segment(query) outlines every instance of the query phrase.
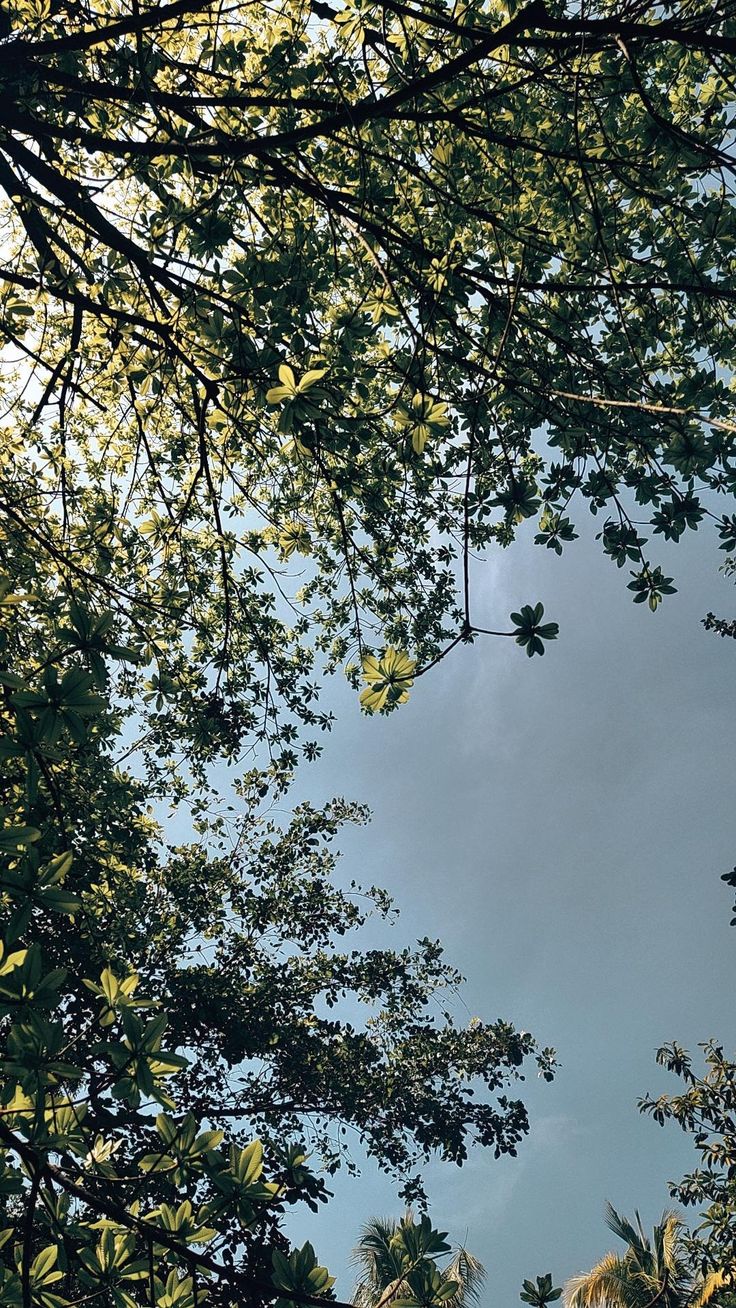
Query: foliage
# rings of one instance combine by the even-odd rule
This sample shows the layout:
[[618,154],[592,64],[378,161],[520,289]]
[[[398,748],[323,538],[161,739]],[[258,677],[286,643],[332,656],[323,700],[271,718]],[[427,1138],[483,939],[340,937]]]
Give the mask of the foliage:
[[700,1308],[714,1300],[719,1301],[724,1279],[722,1272],[704,1277],[693,1273],[688,1256],[682,1221],[675,1212],[664,1212],[650,1240],[645,1233],[637,1212],[634,1225],[607,1204],[606,1226],[627,1245],[624,1255],[609,1253],[590,1271],[570,1279],[565,1286],[565,1302],[568,1308],[647,1308],[654,1303],[661,1303],[664,1308]]
[[[320,1197],[324,1186],[305,1169],[303,1153],[271,1154],[272,1177],[264,1171],[263,1147],[198,1123],[171,1087],[190,1062],[172,1046],[156,960],[166,935],[146,932],[166,916],[165,885],[155,872],[155,826],[140,804],[142,790],[108,758],[116,718],[94,685],[101,667],[86,671],[74,644],[37,663],[38,650],[52,649],[42,625],[16,617],[16,606],[29,597],[5,591],[2,686],[3,825],[0,1103],[1,1225],[0,1297],[3,1303],[59,1308],[80,1298],[126,1308],[145,1302],[167,1308],[205,1302],[205,1280],[214,1275],[213,1302],[225,1304],[252,1278],[270,1286],[270,1232],[286,1206],[302,1195]],[[234,1250],[257,1235],[261,1262],[235,1264]],[[32,647],[23,663],[18,656],[29,633]]]
[[734,1130],[734,1112],[736,1108],[736,1062],[728,1058],[720,1045],[710,1042],[703,1045],[705,1072],[697,1070],[689,1053],[676,1043],[662,1047],[657,1054],[657,1062],[679,1077],[684,1084],[683,1092],[673,1095],[647,1096],[640,1101],[640,1108],[661,1125],[669,1121],[675,1122],[692,1140],[702,1164],[679,1181],[670,1183],[670,1192],[683,1206],[699,1206],[701,1219],[694,1233],[686,1242],[693,1260],[703,1273],[736,1267],[736,1134]]
[[535,1308],[546,1308],[547,1304],[557,1301],[563,1294],[562,1288],[554,1287],[551,1273],[546,1273],[542,1277],[537,1276],[535,1284],[529,1280],[525,1280],[519,1297],[524,1302],[531,1305]]
[[415,663],[405,655],[393,649],[389,649],[378,659],[368,655],[363,662],[363,676],[368,685],[360,696],[361,704],[369,713],[377,711],[387,711],[408,699],[409,690],[413,684]]
[[[559,555],[576,537],[573,512],[580,500],[604,518],[599,535],[606,555],[631,571],[633,599],[654,609],[675,586],[651,553],[658,539],[675,542],[709,519],[732,550],[734,465],[732,280],[735,236],[729,116],[734,22],[727,5],[598,2],[583,15],[560,2],[472,0],[444,8],[413,1],[174,4],[10,0],[0,47],[4,109],[0,183],[4,196],[0,331],[4,343],[6,434],[0,504],[9,537],[29,529],[48,566],[114,616],[120,642],[154,663],[127,666],[127,686],[147,718],[148,767],[166,767],[176,753],[234,757],[257,740],[269,741],[277,766],[293,768],[299,724],[310,757],[331,717],[316,706],[315,665],[346,666],[357,688],[363,663],[393,649],[421,675],[453,646],[500,625],[474,611],[471,558],[493,544],[507,546],[527,519],[539,544]],[[550,622],[521,643],[529,654],[542,653]],[[405,694],[372,705],[386,712]]]
[[727,619],[719,618],[710,611],[702,621],[705,630],[714,631],[722,637],[728,637],[736,639],[736,619]]
[[[710,611],[702,621],[705,630],[714,631],[722,637],[736,638],[736,619],[726,619],[718,617]],[[732,554],[720,569],[726,576],[736,576],[736,559]],[[733,532],[720,548],[729,548],[733,543]],[[736,522],[733,523],[734,529],[736,529]]]
[[535,654],[544,655],[544,641],[556,640],[559,629],[557,623],[542,623],[541,619],[544,612],[543,605],[539,603],[533,608],[527,605],[523,607],[520,613],[512,613],[511,618],[515,625],[514,635],[517,643],[526,649],[527,656],[531,657]]
[[[487,632],[514,639],[532,657],[558,635],[539,602],[521,606],[501,633],[474,612],[472,558],[528,526],[556,556],[575,539],[575,503],[602,514],[601,545],[653,611],[674,588],[643,532],[675,542],[709,518],[733,549],[734,423],[732,412],[734,211],[729,173],[733,21],[724,6],[599,3],[583,17],[552,4],[474,0],[445,9],[411,3],[145,3],[9,0],[0,26],[3,414],[0,466],[0,598],[2,950],[0,957],[2,1302],[52,1308],[77,1300],[174,1308],[278,1298],[282,1305],[330,1297],[330,1279],[311,1248],[290,1249],[280,1226],[290,1204],[325,1199],[325,1181],[307,1166],[310,1147],[333,1169],[349,1129],[420,1198],[416,1164],[434,1151],[462,1162],[469,1138],[511,1154],[528,1126],[523,1105],[506,1093],[529,1055],[549,1080],[554,1058],[503,1022],[459,1028],[428,1008],[458,981],[432,941],[412,951],[362,950],[338,942],[390,905],[381,891],[337,888],[329,844],[343,823],[365,815],[343,801],[274,820],[300,753],[314,758],[332,717],[319,703],[319,670],[345,666],[367,712],[392,710],[448,651]],[[449,1302],[452,1283],[433,1263],[443,1241],[424,1220],[402,1227],[409,1302]],[[181,840],[167,824],[186,802],[189,826]],[[238,764],[230,795],[220,783],[222,762]]]
[[450,1261],[441,1268],[436,1261],[452,1251],[444,1232],[434,1231],[426,1214],[417,1223],[410,1213],[400,1220],[375,1218],[365,1224],[353,1253],[353,1261],[360,1271],[353,1298],[357,1308],[376,1308],[390,1303],[398,1308],[465,1308],[477,1302],[486,1276],[483,1266],[463,1247],[458,1248]]
[[[732,888],[736,887],[736,866],[731,871],[721,875],[721,879]],[[736,904],[734,904],[732,911],[734,915],[731,920],[730,925],[736,925]]]
[[[247,773],[234,785],[238,805],[198,813],[198,837],[186,844],[167,841],[149,806],[147,788],[116,760],[124,714],[108,698],[108,665],[138,656],[117,640],[115,622],[54,591],[32,550],[15,557],[19,569],[34,573],[34,591],[7,586],[0,609],[3,822],[2,826],[0,996],[2,1301],[58,1308],[86,1294],[123,1308],[145,1302],[164,1308],[201,1301],[209,1278],[211,1302],[225,1304],[242,1291],[273,1298],[272,1259],[279,1291],[322,1296],[332,1284],[311,1250],[290,1251],[279,1226],[286,1208],[299,1201],[316,1208],[327,1196],[324,1178],[309,1170],[306,1139],[330,1173],[347,1157],[344,1141],[349,1129],[413,1197],[424,1194],[411,1166],[434,1153],[462,1162],[470,1136],[499,1153],[513,1152],[528,1126],[524,1106],[504,1093],[536,1045],[503,1022],[456,1027],[447,1011],[440,1021],[428,1007],[461,980],[429,939],[413,950],[342,948],[339,941],[363,927],[370,912],[391,913],[390,899],[378,889],[337,888],[331,842],[345,821],[365,821],[365,810],[338,800],[321,811],[302,803],[283,827],[267,809],[276,800],[262,771]],[[552,1055],[537,1055],[542,1074],[552,1076]]]

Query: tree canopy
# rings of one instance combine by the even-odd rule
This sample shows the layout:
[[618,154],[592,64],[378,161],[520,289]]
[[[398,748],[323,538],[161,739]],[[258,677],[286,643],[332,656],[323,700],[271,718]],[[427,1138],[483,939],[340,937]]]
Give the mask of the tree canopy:
[[559,553],[575,536],[574,504],[582,499],[599,518],[602,549],[629,574],[633,598],[654,608],[674,586],[656,559],[657,540],[676,540],[708,517],[733,547],[733,216],[728,108],[735,37],[728,5],[603,3],[580,12],[559,5],[355,3],[104,5],[19,0],[7,7],[2,45],[3,334],[18,377],[4,384],[9,423],[0,499],[8,533],[28,531],[67,584],[105,599],[129,643],[153,656],[157,740],[194,739],[231,754],[258,735],[273,740],[290,767],[296,719],[319,731],[330,717],[315,704],[314,661],[367,676],[366,709],[390,709],[449,646],[488,630],[514,636],[533,655],[557,632],[534,602],[512,619],[473,607],[471,555],[509,542],[524,519],[536,519],[536,542]]
[[705,1274],[725,1269],[730,1273],[733,1296],[733,1272],[736,1267],[736,1135],[734,1131],[734,1109],[736,1105],[736,1064],[716,1041],[703,1044],[704,1071],[698,1069],[691,1054],[675,1042],[658,1050],[657,1061],[680,1078],[684,1085],[678,1094],[646,1095],[639,1107],[661,1125],[672,1121],[691,1137],[699,1158],[699,1165],[679,1181],[670,1183],[670,1193],[682,1206],[700,1208],[700,1220],[687,1241],[691,1262]]
[[[0,25],[0,342],[3,365],[0,465],[0,761],[3,805],[0,1114],[3,1303],[56,1308],[82,1301],[177,1308],[274,1300],[306,1304],[330,1295],[331,1279],[310,1246],[290,1250],[281,1221],[291,1202],[321,1203],[327,1187],[305,1156],[314,1148],[330,1173],[353,1132],[412,1197],[423,1197],[417,1166],[434,1152],[461,1163],[471,1140],[513,1154],[528,1124],[512,1086],[531,1059],[549,1080],[555,1057],[502,1020],[456,1026],[445,998],[459,980],[432,940],[400,950],[353,947],[369,912],[391,912],[383,890],[339,885],[330,842],[364,811],[345,800],[275,816],[300,756],[315,757],[332,715],[320,698],[321,671],[345,668],[367,713],[391,711],[453,647],[484,634],[510,636],[532,657],[559,634],[535,596],[510,616],[476,612],[471,587],[474,555],[509,544],[528,518],[539,546],[559,554],[574,540],[578,500],[600,517],[600,543],[652,611],[675,588],[652,551],[710,518],[725,550],[735,546],[732,135],[729,116],[736,34],[728,5],[599,3],[578,12],[559,4],[454,3],[141,3],[10,0]],[[403,1231],[429,1265],[411,1308],[437,1308],[456,1292],[431,1263],[443,1239],[422,1220]],[[527,1293],[542,1304],[556,1293],[544,1277]]]
[[[392,912],[386,892],[337,885],[330,843],[345,821],[365,821],[364,809],[338,800],[320,811],[301,803],[284,827],[268,809],[275,802],[262,770],[240,777],[231,806],[200,802],[191,841],[174,843],[151,810],[149,788],[122,764],[124,714],[111,699],[107,665],[131,656],[110,637],[110,614],[95,615],[46,588],[40,565],[33,592],[4,591],[0,605],[3,822],[1,840],[0,1065],[0,1295],[3,1303],[61,1308],[85,1295],[120,1308],[155,1302],[160,1308],[204,1302],[203,1277],[213,1276],[212,1301],[225,1305],[245,1294],[268,1299],[270,1285],[316,1295],[332,1284],[310,1248],[291,1252],[279,1225],[286,1206],[302,1200],[315,1209],[327,1196],[325,1177],[350,1157],[345,1136],[361,1142],[412,1198],[424,1198],[417,1164],[435,1154],[462,1163],[471,1140],[512,1155],[529,1126],[524,1105],[507,1091],[535,1054],[541,1076],[552,1078],[554,1055],[503,1021],[456,1025],[447,1006],[460,978],[430,939],[400,950],[360,947],[359,932],[371,912]],[[322,1176],[307,1167],[307,1152],[315,1150]]]

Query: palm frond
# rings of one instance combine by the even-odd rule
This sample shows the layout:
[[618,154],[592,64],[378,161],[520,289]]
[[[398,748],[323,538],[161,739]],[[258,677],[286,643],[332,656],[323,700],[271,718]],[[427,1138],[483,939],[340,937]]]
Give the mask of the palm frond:
[[608,1204],[606,1208],[606,1225],[628,1246],[622,1255],[609,1254],[587,1274],[573,1278],[566,1286],[566,1308],[655,1308],[704,1308],[723,1287],[732,1285],[720,1272],[705,1278],[695,1276],[687,1257],[682,1237],[683,1220],[676,1210],[665,1209],[655,1227],[651,1241],[647,1238],[638,1211],[633,1224]]
[[564,1301],[566,1308],[631,1308],[631,1274],[625,1260],[612,1252],[605,1255],[598,1264],[589,1271],[569,1279],[564,1288]]
[[370,1308],[378,1302],[388,1286],[394,1283],[400,1270],[391,1248],[391,1240],[398,1228],[398,1220],[388,1217],[374,1217],[362,1226],[359,1239],[351,1254],[351,1264],[359,1270],[353,1295],[353,1302],[360,1308]]
[[391,1238],[398,1228],[398,1220],[390,1217],[374,1217],[365,1223],[361,1228],[358,1242],[352,1251],[351,1262],[362,1265],[365,1255],[370,1255],[388,1247]]
[[625,1217],[617,1212],[611,1203],[607,1202],[605,1206],[605,1224],[616,1236],[625,1242],[638,1257],[650,1251],[650,1244],[643,1230],[639,1214],[636,1213],[637,1226],[636,1227]]
[[355,1308],[373,1308],[376,1299],[375,1288],[366,1280],[357,1283],[353,1290],[351,1302],[355,1305]]
[[482,1290],[487,1278],[486,1270],[482,1263],[464,1247],[460,1247],[449,1264],[442,1269],[444,1276],[458,1283],[458,1290],[451,1298],[445,1301],[447,1308],[468,1308],[468,1306],[479,1302]]
[[662,1215],[661,1224],[655,1229],[661,1233],[660,1239],[661,1245],[661,1262],[662,1268],[668,1270],[671,1275],[679,1275],[681,1261],[679,1257],[680,1234],[683,1223],[679,1215],[673,1210],[665,1210]]
[[732,1289],[733,1281],[723,1270],[718,1270],[708,1274],[703,1278],[696,1295],[691,1300],[691,1308],[704,1308],[720,1290],[725,1288]]

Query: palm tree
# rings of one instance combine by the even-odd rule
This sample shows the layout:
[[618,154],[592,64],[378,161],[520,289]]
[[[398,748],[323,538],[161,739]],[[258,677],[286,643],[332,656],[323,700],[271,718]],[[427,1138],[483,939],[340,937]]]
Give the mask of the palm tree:
[[682,1235],[683,1222],[674,1211],[664,1211],[658,1225],[654,1227],[652,1241],[646,1235],[637,1211],[634,1225],[608,1204],[606,1212],[606,1226],[628,1246],[623,1254],[609,1253],[588,1272],[571,1278],[565,1286],[565,1308],[656,1308],[703,1308],[726,1283],[723,1272],[717,1272],[703,1278],[694,1273],[686,1258]]
[[359,1242],[353,1251],[352,1262],[358,1269],[358,1277],[352,1301],[359,1308],[389,1308],[394,1299],[416,1298],[419,1277],[424,1280],[430,1301],[432,1283],[451,1281],[457,1284],[455,1294],[442,1299],[443,1308],[469,1308],[478,1302],[486,1276],[484,1266],[464,1247],[459,1247],[449,1262],[440,1268],[436,1262],[437,1257],[452,1252],[442,1233],[433,1230],[428,1218],[424,1217],[417,1224],[410,1213],[402,1219],[373,1218],[363,1226]]

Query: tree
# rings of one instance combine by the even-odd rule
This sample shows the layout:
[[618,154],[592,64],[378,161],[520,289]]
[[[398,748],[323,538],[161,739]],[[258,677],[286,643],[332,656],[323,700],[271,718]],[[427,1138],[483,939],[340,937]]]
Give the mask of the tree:
[[[285,830],[258,811],[268,786],[258,770],[237,784],[242,811],[197,811],[198,840],[184,845],[167,841],[149,809],[149,789],[115,761],[124,711],[109,700],[108,666],[135,656],[116,641],[111,620],[60,597],[31,550],[21,557],[35,590],[4,588],[0,605],[2,768],[0,1019],[0,1297],[4,1303],[58,1308],[90,1295],[117,1308],[202,1302],[206,1286],[215,1305],[294,1292],[297,1302],[326,1293],[332,1282],[310,1247],[291,1251],[280,1227],[287,1206],[303,1201],[316,1208],[327,1196],[325,1181],[307,1166],[307,1137],[333,1171],[344,1156],[340,1138],[350,1127],[412,1197],[423,1193],[410,1167],[436,1151],[461,1162],[471,1133],[498,1153],[513,1152],[528,1127],[524,1105],[503,1093],[536,1045],[504,1023],[473,1022],[465,1031],[425,1013],[429,1000],[460,980],[430,940],[413,951],[338,949],[339,938],[364,924],[368,911],[390,912],[390,899],[378,889],[343,891],[333,884],[330,842],[345,820],[365,820],[365,811],[338,800],[321,812],[301,804]],[[344,996],[367,1013],[363,1024],[339,1016]],[[540,1072],[552,1077],[552,1053],[540,1052]]]
[[418,677],[454,646],[495,629],[538,655],[557,632],[538,604],[523,605],[510,624],[472,605],[472,557],[493,544],[507,546],[524,520],[536,523],[536,543],[559,554],[575,538],[574,503],[582,499],[601,520],[601,546],[618,567],[630,569],[632,598],[653,608],[675,588],[651,550],[656,539],[676,541],[709,518],[732,549],[734,464],[732,284],[734,223],[729,107],[735,35],[729,5],[614,3],[604,0],[584,16],[538,0],[520,6],[474,0],[444,11],[426,3],[201,4],[201,0],[98,8],[66,0],[12,0],[0,49],[4,83],[0,183],[5,195],[2,333],[18,370],[4,385],[11,420],[0,504],[8,534],[29,530],[59,576],[114,612],[129,644],[150,649],[155,674],[129,680],[156,705],[156,749],[182,750],[182,740],[230,755],[262,738],[290,769],[297,722],[308,727],[307,754],[330,719],[315,706],[314,664],[368,674],[366,710],[395,708]]
[[[703,624],[706,630],[712,631],[723,637],[736,638],[736,619],[726,619],[718,617],[710,611],[703,620]],[[736,560],[732,555],[726,561],[721,570],[726,575],[732,576],[736,575]]]
[[[536,0],[514,11],[478,0],[446,11],[390,0],[375,5],[146,3],[10,0],[0,29],[1,105],[3,436],[0,458],[3,917],[0,967],[3,1301],[54,1308],[75,1299],[194,1308],[202,1301],[322,1301],[331,1284],[312,1249],[290,1250],[280,1225],[289,1204],[325,1198],[324,1180],[309,1171],[301,1138],[308,1118],[330,1166],[339,1159],[334,1132],[351,1126],[414,1193],[414,1163],[433,1149],[460,1161],[471,1133],[499,1152],[514,1152],[527,1117],[508,1089],[535,1045],[503,1023],[433,1026],[425,1001],[455,979],[434,946],[359,955],[335,946],[363,915],[330,881],[325,841],[358,812],[338,802],[322,814],[302,807],[282,832],[268,817],[302,755],[313,758],[332,717],[319,702],[320,671],[345,666],[368,712],[392,710],[449,650],[499,626],[472,607],[472,556],[535,520],[537,544],[558,553],[574,538],[573,499],[603,513],[601,544],[620,568],[633,564],[632,597],[654,609],[673,588],[642,532],[675,541],[708,516],[734,545],[733,488],[730,129],[733,24],[727,6],[602,4],[582,18]],[[540,603],[524,604],[499,631],[536,656],[558,633]],[[346,993],[367,1006],[364,1030],[324,1013]],[[171,807],[188,826],[182,841],[160,827]],[[238,765],[235,786],[220,786],[221,763]]]
[[376,1308],[399,1303],[419,1308],[437,1298],[449,1308],[468,1308],[478,1302],[486,1276],[483,1265],[463,1247],[458,1248],[449,1262],[440,1270],[436,1260],[452,1251],[446,1240],[446,1233],[434,1231],[426,1215],[418,1223],[408,1214],[400,1220],[375,1218],[365,1224],[353,1253],[353,1262],[359,1270],[353,1301],[360,1308]]
[[722,1046],[713,1041],[703,1045],[705,1072],[696,1071],[691,1055],[676,1043],[664,1046],[657,1052],[657,1062],[678,1076],[684,1084],[683,1092],[673,1095],[646,1096],[640,1102],[640,1109],[661,1124],[671,1120],[692,1138],[703,1164],[679,1181],[670,1183],[670,1193],[681,1204],[700,1208],[700,1222],[686,1243],[692,1261],[703,1274],[736,1267],[736,1135],[734,1114],[736,1110],[736,1063],[727,1057]]
[[645,1233],[637,1212],[634,1225],[608,1204],[606,1212],[606,1226],[627,1245],[624,1255],[609,1253],[590,1271],[570,1279],[565,1286],[565,1302],[569,1308],[645,1308],[654,1303],[660,1303],[666,1308],[685,1308],[689,1305],[700,1307],[713,1299],[723,1285],[723,1274],[719,1272],[704,1279],[696,1277],[688,1260],[682,1236],[682,1222],[676,1213],[665,1211],[650,1240]]

